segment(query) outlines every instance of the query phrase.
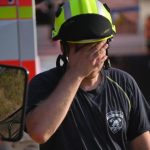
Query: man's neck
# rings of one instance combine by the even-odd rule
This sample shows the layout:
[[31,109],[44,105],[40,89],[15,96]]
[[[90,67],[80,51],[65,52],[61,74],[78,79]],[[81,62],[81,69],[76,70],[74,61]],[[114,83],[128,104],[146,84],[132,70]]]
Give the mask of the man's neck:
[[96,89],[99,84],[100,84],[102,80],[102,76],[101,72],[96,75],[95,76],[91,76],[91,75],[85,78],[82,82],[80,86],[80,88],[84,90],[85,91],[90,91]]

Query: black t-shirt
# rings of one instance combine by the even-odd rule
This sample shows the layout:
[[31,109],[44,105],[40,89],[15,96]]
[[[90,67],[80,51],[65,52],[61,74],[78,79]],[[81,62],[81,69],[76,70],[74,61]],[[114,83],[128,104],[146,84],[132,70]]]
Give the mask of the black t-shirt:
[[[150,109],[137,84],[131,76],[125,72],[118,69],[110,68],[110,69],[102,71],[103,77],[101,84],[94,90],[90,91],[85,91],[81,89],[78,90],[67,115],[64,120],[60,126],[51,138],[44,144],[40,144],[40,150],[126,150],[127,143],[129,142],[139,135],[146,131],[150,131],[150,113]],[[28,102],[27,113],[33,109],[39,102],[44,100],[55,88],[59,81],[63,75],[63,69],[54,68],[50,70],[40,74],[33,78],[34,79],[30,82],[28,94]]]

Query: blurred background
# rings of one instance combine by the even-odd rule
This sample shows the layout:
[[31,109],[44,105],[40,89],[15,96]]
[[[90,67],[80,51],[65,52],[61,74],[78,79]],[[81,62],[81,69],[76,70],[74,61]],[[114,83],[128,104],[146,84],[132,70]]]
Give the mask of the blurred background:
[[[111,10],[113,18],[114,23],[116,26],[117,33],[112,42],[109,50],[109,54],[112,66],[120,68],[132,74],[137,81],[148,102],[150,101],[150,96],[149,92],[150,88],[150,43],[148,46],[148,42],[150,38],[150,11],[148,7],[150,6],[150,0],[118,0],[112,1],[106,0],[102,0],[102,2],[107,3]],[[46,3],[42,2],[44,3],[37,4],[36,15],[37,37],[38,53],[40,65],[40,71],[44,71],[55,66],[56,57],[60,52],[59,42],[53,42],[50,37],[51,37],[51,31],[53,19],[53,11],[49,12],[47,6],[46,8]],[[53,5],[49,5],[50,10],[52,10]],[[57,0],[58,4],[62,0]],[[52,4],[54,5],[52,1],[48,4]],[[51,14],[51,17],[48,15]]]
[[[58,4],[64,0],[0,0],[0,63],[5,64],[22,66],[30,71],[29,80],[35,75],[41,72],[49,69],[55,66],[57,56],[61,53],[60,48],[59,42],[55,42],[51,40],[51,31],[53,26],[54,16],[54,12],[56,11]],[[150,4],[150,0],[117,0],[113,1],[105,0],[101,0],[109,5],[113,16],[113,20],[116,27],[117,33],[113,40],[109,49],[109,55],[111,62],[112,66],[120,68],[130,73],[136,80],[144,95],[150,104],[150,10],[149,8]],[[32,141],[26,133],[20,142],[13,143],[9,143],[5,142],[0,145],[0,150],[38,150],[38,144]]]

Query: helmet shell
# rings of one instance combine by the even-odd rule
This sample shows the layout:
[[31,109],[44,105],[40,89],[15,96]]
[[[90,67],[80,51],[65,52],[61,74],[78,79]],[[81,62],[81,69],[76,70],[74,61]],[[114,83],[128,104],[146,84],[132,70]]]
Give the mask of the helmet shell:
[[113,34],[116,32],[115,27],[112,22],[112,18],[109,9],[102,3],[98,0],[67,0],[58,10],[56,14],[56,16],[54,24],[54,28],[52,32],[52,36],[53,40],[59,40],[66,41],[72,43],[89,43],[99,41],[106,40],[113,37]]

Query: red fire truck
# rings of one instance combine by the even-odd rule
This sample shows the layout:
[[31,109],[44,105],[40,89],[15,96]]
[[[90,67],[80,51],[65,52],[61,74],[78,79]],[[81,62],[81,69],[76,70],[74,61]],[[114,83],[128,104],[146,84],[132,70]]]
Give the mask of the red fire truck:
[[35,29],[36,31],[35,20],[35,15],[34,2],[31,0],[0,0],[0,64],[6,64],[10,65],[21,66],[29,70],[29,79],[30,79],[35,75],[37,70],[36,67],[37,49],[36,38],[36,34]]

